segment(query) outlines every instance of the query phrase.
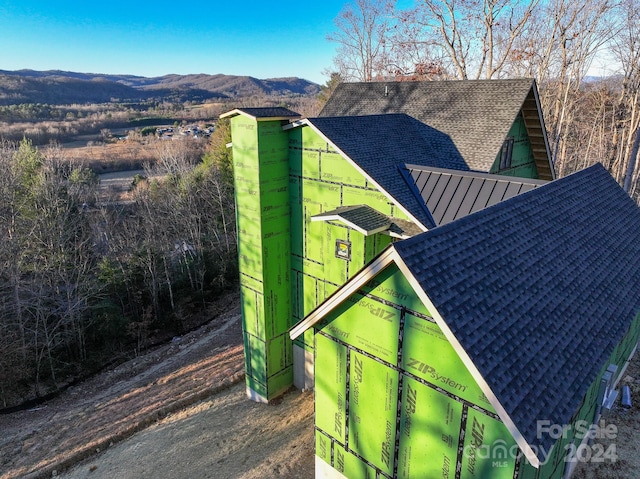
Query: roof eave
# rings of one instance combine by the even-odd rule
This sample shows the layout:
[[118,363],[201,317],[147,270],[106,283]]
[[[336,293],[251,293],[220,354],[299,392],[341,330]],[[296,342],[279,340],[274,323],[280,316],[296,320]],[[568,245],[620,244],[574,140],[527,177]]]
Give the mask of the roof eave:
[[391,225],[391,223],[372,229],[365,229],[354,223],[350,221],[338,214],[332,215],[321,215],[312,216],[310,220],[314,222],[325,221],[337,221],[341,222],[350,228],[354,230],[359,232],[365,236],[369,236],[388,230]]
[[289,121],[293,118],[299,117],[301,115],[295,116],[284,116],[286,115],[278,116],[274,116],[260,117],[252,115],[241,108],[237,108],[225,113],[224,113],[219,116],[220,119],[231,118],[237,116],[244,116],[253,119],[257,121]]
[[536,468],[540,468],[541,462],[535,451],[521,433],[508,413],[481,374],[474,363],[449,327],[429,297],[420,285],[418,280],[414,277],[410,269],[404,262],[401,257],[394,248],[391,258],[402,272],[441,330],[487,398],[527,459],[532,466]]
[[371,183],[393,201],[394,204],[424,232],[428,231],[430,229],[414,216],[402,203],[397,200],[376,181],[350,157],[343,151],[329,138],[318,128],[311,122],[307,118],[284,126],[283,129],[289,129],[301,126],[309,126],[339,153],[344,158],[361,174]]
[[389,265],[392,261],[392,255],[397,253],[389,246],[370,263],[366,266],[310,313],[301,321],[292,327],[289,331],[290,338],[294,340],[318,323],[330,312],[346,300],[379,272]]
[[552,177],[554,181],[557,177],[555,170],[555,164],[554,166],[552,155],[546,128],[544,118],[542,114],[542,108],[536,81],[534,79],[530,90],[533,94],[537,106],[538,112],[538,117],[542,130],[546,151],[547,149],[547,156]]

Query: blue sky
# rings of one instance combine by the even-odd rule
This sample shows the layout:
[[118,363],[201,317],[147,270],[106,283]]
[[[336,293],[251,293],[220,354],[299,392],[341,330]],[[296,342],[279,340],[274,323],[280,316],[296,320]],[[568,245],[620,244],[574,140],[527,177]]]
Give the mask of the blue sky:
[[158,76],[171,73],[182,74],[196,73],[246,75],[262,78],[296,76],[324,84],[328,78],[322,72],[331,66],[336,46],[325,38],[334,28],[334,20],[346,2],[342,0],[324,0],[320,2],[270,2],[265,0],[183,1],[147,0],[65,1],[0,0],[0,69],[9,70],[27,69],[40,70],[56,69],[89,73],[130,74],[145,76]]

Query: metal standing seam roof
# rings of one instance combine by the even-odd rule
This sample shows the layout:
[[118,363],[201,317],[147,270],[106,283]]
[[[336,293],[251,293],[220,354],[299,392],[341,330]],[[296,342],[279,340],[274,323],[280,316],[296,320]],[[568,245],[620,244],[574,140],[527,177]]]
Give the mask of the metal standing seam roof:
[[600,164],[589,168],[428,232],[394,244],[399,257],[449,329],[528,444],[549,448],[555,441],[547,435],[537,438],[537,420],[550,420],[552,424],[568,424],[582,402],[587,391],[640,310],[640,210]]
[[488,172],[493,164],[507,134],[535,83],[533,79],[510,79],[506,80],[474,80],[456,81],[343,83],[338,86],[325,105],[319,116],[324,117],[353,116],[399,113],[404,113],[449,136],[467,165],[467,169]]
[[597,164],[580,172],[552,182],[450,223],[391,245],[289,332],[295,338],[314,325],[390,263],[395,262],[410,282],[489,399],[533,465],[539,464],[535,447],[549,451],[555,440],[546,434],[538,438],[537,421],[546,419],[552,424],[569,424],[592,384],[640,311],[640,210],[601,165]]
[[436,224],[440,226],[545,184],[548,181],[525,178],[520,178],[471,172],[465,172],[432,168],[415,165],[406,165],[407,182],[412,187],[428,208]]

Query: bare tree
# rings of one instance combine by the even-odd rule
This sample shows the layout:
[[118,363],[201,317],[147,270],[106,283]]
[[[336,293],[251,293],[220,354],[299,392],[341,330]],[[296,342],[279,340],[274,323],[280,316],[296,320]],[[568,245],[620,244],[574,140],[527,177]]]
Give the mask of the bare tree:
[[515,43],[524,33],[528,27],[528,23],[540,0],[443,0],[423,0],[412,10],[401,13],[401,23],[404,27],[404,34],[395,40],[406,50],[416,51],[422,49],[427,52],[427,65],[439,66],[455,78],[466,79],[493,78],[503,76]]
[[334,60],[335,67],[342,78],[348,81],[372,81],[386,72],[385,59],[385,47],[387,43],[392,23],[391,15],[394,3],[388,0],[356,0],[346,5],[335,20],[337,30],[327,36],[328,40],[338,44],[337,54]]
[[624,0],[618,7],[616,16],[620,29],[610,44],[610,52],[621,67],[622,83],[614,109],[615,117],[610,152],[606,159],[605,164],[611,173],[615,175],[621,182],[623,177],[625,190],[631,192],[636,168],[636,161],[640,136],[640,110],[639,106],[640,84],[640,2],[636,0]]

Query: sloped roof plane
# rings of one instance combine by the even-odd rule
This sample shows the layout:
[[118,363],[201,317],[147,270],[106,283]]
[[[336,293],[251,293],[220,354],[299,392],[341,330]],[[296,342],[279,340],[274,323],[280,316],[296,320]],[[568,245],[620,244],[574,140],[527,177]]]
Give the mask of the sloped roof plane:
[[245,115],[258,120],[288,120],[298,118],[302,115],[283,107],[243,107],[234,109],[221,115],[220,118],[228,118],[240,115]]
[[[407,161],[434,166],[441,166],[442,158],[450,157],[452,162],[457,162],[458,168],[465,168],[460,156],[450,142],[440,133],[404,114],[396,115],[376,115],[360,117],[308,118],[285,126],[286,129],[309,126],[317,132],[372,183],[386,194],[419,225],[423,231],[436,226],[426,206],[407,186],[401,175],[400,170]],[[434,147],[447,151],[447,155],[435,154]]]
[[493,205],[547,183],[543,180],[449,170],[413,165],[406,165],[405,178],[408,184],[423,201],[429,210],[436,224],[440,226],[479,210]]
[[509,79],[505,80],[474,80],[454,81],[341,83],[336,89],[320,113],[320,117],[354,116],[404,113],[450,137],[469,169],[488,172],[493,164],[510,128],[521,110],[534,147],[534,155],[541,179],[555,179],[553,171],[549,163],[550,153],[542,117],[540,113],[537,90],[534,79]]
[[569,424],[589,388],[640,311],[640,210],[601,165],[596,165],[433,230],[393,244],[289,332],[293,339],[316,323],[392,261],[397,264],[479,384],[529,460],[536,468],[542,458],[535,452],[553,445],[554,440],[547,435],[538,438],[538,420],[547,420],[554,424]]

